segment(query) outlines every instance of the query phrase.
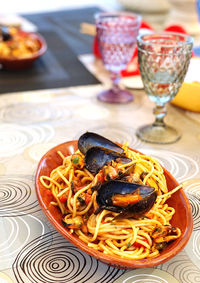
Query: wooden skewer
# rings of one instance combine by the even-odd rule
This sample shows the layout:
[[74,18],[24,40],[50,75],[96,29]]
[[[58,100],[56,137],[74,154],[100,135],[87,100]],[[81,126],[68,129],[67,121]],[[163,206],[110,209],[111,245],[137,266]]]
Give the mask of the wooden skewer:
[[85,24],[84,22],[80,24],[80,32],[84,34],[89,34],[87,35],[95,36],[96,34],[96,26],[92,24],[86,23]]

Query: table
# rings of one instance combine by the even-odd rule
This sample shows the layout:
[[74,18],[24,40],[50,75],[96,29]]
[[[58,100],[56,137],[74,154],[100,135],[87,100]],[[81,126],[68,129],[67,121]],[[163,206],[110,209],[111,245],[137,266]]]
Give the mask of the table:
[[[117,282],[156,282],[172,282],[194,283],[199,282],[200,274],[200,152],[200,131],[199,114],[193,114],[169,105],[168,109],[167,122],[182,131],[182,137],[177,143],[168,145],[155,145],[142,142],[135,136],[135,131],[138,126],[153,120],[152,110],[153,104],[149,102],[143,91],[134,91],[135,100],[129,104],[119,105],[113,105],[101,103],[96,99],[96,95],[104,86],[99,85],[82,86],[57,89],[15,93],[0,96],[0,116],[1,120],[0,129],[0,256],[0,282],[16,282],[20,283],[43,282],[68,282],[72,283]],[[60,143],[78,138],[85,130],[94,131],[118,142],[128,141],[131,147],[157,158],[172,174],[180,182],[188,180],[188,184],[184,188],[189,198],[192,208],[194,220],[194,230],[190,240],[185,249],[176,256],[167,262],[154,268],[127,271],[114,268],[100,262],[78,249],[61,236],[51,225],[44,215],[37,201],[34,184],[34,178],[38,162],[42,156],[47,150]]]
[[[74,14],[63,12],[51,13],[36,15],[29,15],[29,20],[38,25],[48,41],[52,43],[51,32],[62,38],[62,20],[65,19],[65,37],[59,40],[59,45],[63,52],[69,46],[71,60],[78,61],[76,56],[82,54],[80,58],[85,65],[97,78],[91,75],[79,62],[78,66],[79,74],[70,81],[67,70],[62,69],[55,55],[51,52],[47,53],[44,62],[52,62],[57,66],[62,79],[61,85],[50,80],[56,73],[56,69],[46,75],[46,83],[38,85],[33,82],[29,90],[21,85],[16,88],[16,80],[25,81],[22,72],[12,85],[6,80],[7,74],[1,72],[1,78],[5,94],[0,94],[0,232],[0,283],[6,283],[55,283],[63,282],[95,283],[147,282],[192,283],[199,282],[200,278],[200,154],[199,146],[200,142],[200,114],[191,113],[169,105],[166,121],[182,131],[182,137],[177,143],[168,145],[157,145],[141,142],[135,135],[136,127],[153,121],[152,104],[145,95],[143,90],[134,90],[134,101],[124,105],[112,105],[99,102],[96,97],[97,93],[105,87],[99,81],[109,84],[101,65],[98,61],[94,62],[93,57],[82,55],[91,51],[92,39],[84,35],[75,36],[80,22],[85,21],[92,22],[92,16],[96,8],[91,8]],[[96,132],[114,141],[122,143],[127,141],[131,147],[157,158],[161,163],[179,182],[188,181],[184,188],[191,203],[194,221],[194,229],[190,240],[185,249],[169,261],[154,268],[138,269],[127,271],[114,268],[100,262],[78,249],[61,236],[52,226],[44,215],[38,203],[35,192],[34,177],[39,160],[49,149],[56,145],[67,141],[76,139],[87,130]],[[39,60],[39,69],[41,73],[45,68]],[[28,75],[34,77],[34,68]],[[71,33],[71,40],[67,37]],[[78,19],[74,16],[79,14]]]

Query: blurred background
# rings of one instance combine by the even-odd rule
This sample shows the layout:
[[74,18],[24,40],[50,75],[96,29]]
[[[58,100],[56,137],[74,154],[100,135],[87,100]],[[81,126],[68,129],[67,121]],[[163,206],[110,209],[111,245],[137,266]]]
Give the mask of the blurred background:
[[133,0],[86,0],[75,0],[71,1],[67,0],[42,0],[27,1],[21,0],[16,1],[8,0],[1,3],[1,9],[0,18],[2,18],[5,14],[13,17],[13,14],[22,14],[35,13],[60,10],[83,7],[93,6],[97,6],[103,9],[108,10],[129,10],[137,12],[142,14],[144,20],[148,22],[153,28],[158,29],[162,29],[170,25],[178,24],[182,26],[186,29],[186,31],[196,37],[200,34],[200,27],[198,21],[196,6],[196,0]]

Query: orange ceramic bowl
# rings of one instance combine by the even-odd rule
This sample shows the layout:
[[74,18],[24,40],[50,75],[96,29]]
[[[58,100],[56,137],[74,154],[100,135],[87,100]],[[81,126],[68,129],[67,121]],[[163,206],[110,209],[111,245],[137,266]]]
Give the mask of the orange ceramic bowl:
[[[77,141],[70,141],[65,143],[64,143],[57,146],[48,151],[42,158],[39,163],[36,173],[35,182],[36,190],[39,203],[43,211],[51,223],[57,230],[60,233],[68,240],[85,252],[99,260],[114,267],[126,269],[141,268],[153,267],[167,261],[174,256],[184,248],[188,241],[192,232],[193,226],[193,222],[190,204],[185,194],[182,189],[173,194],[169,200],[167,201],[169,205],[175,208],[176,212],[171,220],[171,224],[180,228],[182,233],[179,239],[172,242],[162,251],[158,257],[147,259],[136,260],[126,259],[115,256],[107,255],[88,246],[77,237],[69,233],[67,229],[61,224],[62,215],[59,209],[49,204],[51,200],[49,195],[45,193],[47,190],[40,182],[40,176],[45,175],[49,176],[51,171],[62,163],[62,160],[56,151],[61,151],[65,156],[70,155],[77,149]],[[168,171],[164,169],[164,173],[166,178],[168,189],[171,190],[177,186],[177,182]]]
[[39,33],[27,32],[22,31],[20,32],[24,35],[33,35],[35,41],[36,39],[39,45],[39,48],[37,52],[35,52],[30,56],[23,58],[1,57],[0,55],[0,63],[4,69],[11,70],[19,70],[26,69],[32,66],[35,61],[45,53],[47,49],[47,45],[45,40]]

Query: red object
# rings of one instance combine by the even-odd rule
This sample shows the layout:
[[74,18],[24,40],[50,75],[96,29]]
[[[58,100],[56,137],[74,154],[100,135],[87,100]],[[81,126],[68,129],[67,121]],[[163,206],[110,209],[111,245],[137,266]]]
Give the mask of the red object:
[[92,197],[90,194],[86,193],[85,196],[85,202],[87,206],[90,202]]
[[[139,69],[139,67],[137,55],[137,46],[134,51],[133,56],[131,60],[126,69],[127,70],[122,70],[121,73],[122,77],[135,76],[140,74]],[[187,34],[186,30],[181,26],[177,25],[172,25],[164,29],[164,31],[171,32],[176,32],[180,33]],[[98,45],[97,36],[94,37],[93,46],[93,53],[97,58],[101,58],[101,56]],[[143,21],[142,21],[140,29],[145,29],[152,30],[153,32],[153,28],[147,23]],[[194,54],[192,51],[192,56],[194,56]]]
[[98,45],[97,36],[94,37],[93,46],[93,53],[97,58],[101,58],[101,56]]
[[133,56],[129,64],[128,65],[126,70],[122,70],[121,73],[122,77],[133,76],[139,75],[140,74],[139,70],[138,55],[138,51],[137,46],[134,51]]
[[182,27],[178,25],[173,25],[171,26],[170,26],[166,28],[165,27],[165,31],[170,32],[176,32],[186,34],[186,30]]
[[65,195],[63,195],[59,197],[59,199],[61,203],[65,203],[67,201],[68,197]]
[[[133,56],[129,64],[128,65],[126,70],[122,70],[121,73],[122,77],[133,76],[139,75],[140,74],[139,70],[138,57],[138,53],[137,46],[134,51]],[[140,27],[140,31],[142,29],[153,30],[153,29],[150,25],[143,21],[142,22]]]
[[79,185],[81,186],[77,186],[74,188],[74,192],[76,192],[82,189],[84,186],[83,186]]
[[145,246],[140,243],[136,242],[134,242],[133,246],[138,248],[145,247]]

